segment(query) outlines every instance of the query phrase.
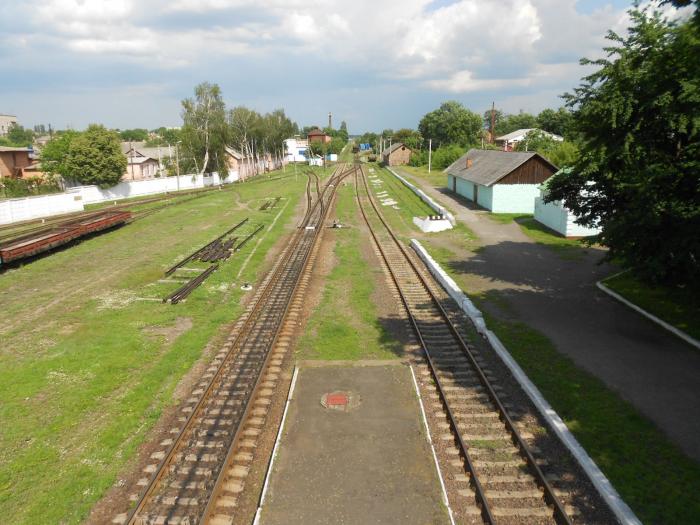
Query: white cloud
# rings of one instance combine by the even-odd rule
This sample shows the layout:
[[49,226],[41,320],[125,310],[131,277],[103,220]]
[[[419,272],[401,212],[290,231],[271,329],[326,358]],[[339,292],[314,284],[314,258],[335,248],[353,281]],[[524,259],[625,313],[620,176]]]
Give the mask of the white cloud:
[[[531,103],[571,89],[586,71],[578,65],[578,58],[600,56],[608,28],[623,33],[630,21],[625,11],[608,5],[587,14],[577,11],[575,0],[460,0],[435,8],[433,0],[355,0],[346,3],[339,0],[111,0],[18,0],[7,5],[5,20],[22,19],[21,25],[0,22],[0,40],[7,51],[0,59],[3,69],[42,72],[41,65],[50,64],[52,71],[71,67],[73,62],[98,58],[102,64],[132,65],[136,77],[140,71],[189,81],[194,70],[217,82],[223,65],[242,74],[240,63],[253,61],[272,70],[282,65],[294,70],[292,64],[303,64],[307,72],[316,64],[323,69],[323,77],[339,94],[351,71],[358,72],[360,89],[411,90],[436,97],[446,94],[473,98],[492,91],[515,104]],[[295,85],[321,89],[314,74],[295,81]],[[278,93],[290,88],[280,82]],[[333,74],[344,77],[333,84]]]

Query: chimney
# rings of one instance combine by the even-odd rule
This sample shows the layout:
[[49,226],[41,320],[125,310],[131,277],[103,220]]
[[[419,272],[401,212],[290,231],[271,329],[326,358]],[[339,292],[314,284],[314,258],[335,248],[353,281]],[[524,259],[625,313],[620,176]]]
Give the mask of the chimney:
[[473,163],[473,160],[468,158],[466,160],[466,169],[471,168]]

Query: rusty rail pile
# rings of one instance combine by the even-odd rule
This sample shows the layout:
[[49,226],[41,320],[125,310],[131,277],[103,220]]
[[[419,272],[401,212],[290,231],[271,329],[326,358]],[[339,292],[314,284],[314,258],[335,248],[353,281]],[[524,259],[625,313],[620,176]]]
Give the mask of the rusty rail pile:
[[225,238],[242,226],[248,221],[247,217],[240,222],[206,245],[200,248],[165,271],[165,276],[168,276],[172,274],[178,269],[182,267],[189,262],[196,259],[203,253],[208,250],[218,242]]

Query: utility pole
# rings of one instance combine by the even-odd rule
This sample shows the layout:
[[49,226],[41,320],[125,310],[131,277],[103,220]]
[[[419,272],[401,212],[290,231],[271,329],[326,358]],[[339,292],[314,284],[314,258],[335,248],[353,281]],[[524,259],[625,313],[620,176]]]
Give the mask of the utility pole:
[[134,155],[132,143],[130,140],[129,145],[130,147],[129,156],[131,160],[130,165],[131,163],[131,169],[132,181],[135,180],[134,172],[134,168],[133,161]]
[[175,146],[176,152],[176,172],[177,190],[179,193],[180,189],[180,184],[179,177],[180,179],[179,159],[179,147],[180,141],[178,141]]
[[432,145],[432,139],[429,139],[429,147],[428,172],[431,173],[431,163]]
[[495,100],[492,104],[490,127],[490,143],[494,143],[495,139]]

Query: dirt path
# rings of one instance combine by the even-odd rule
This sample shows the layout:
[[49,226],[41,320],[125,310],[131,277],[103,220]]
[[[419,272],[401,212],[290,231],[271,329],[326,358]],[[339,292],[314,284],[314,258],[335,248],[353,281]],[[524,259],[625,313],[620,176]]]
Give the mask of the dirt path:
[[548,247],[537,243],[525,235],[515,223],[501,224],[490,219],[485,211],[475,209],[443,188],[434,187],[419,178],[403,172],[434,198],[454,212],[455,216],[477,235],[479,247],[472,250],[449,246],[458,255],[450,262],[448,270],[457,277],[467,293],[480,293],[485,297],[487,309],[492,314],[521,321],[547,336],[560,352],[570,357],[580,366],[599,378],[648,417],[691,457],[700,461],[700,386],[700,354],[672,335],[599,291],[594,284],[615,270],[609,264],[599,264],[605,253],[598,249],[590,249],[580,258],[564,258]]

